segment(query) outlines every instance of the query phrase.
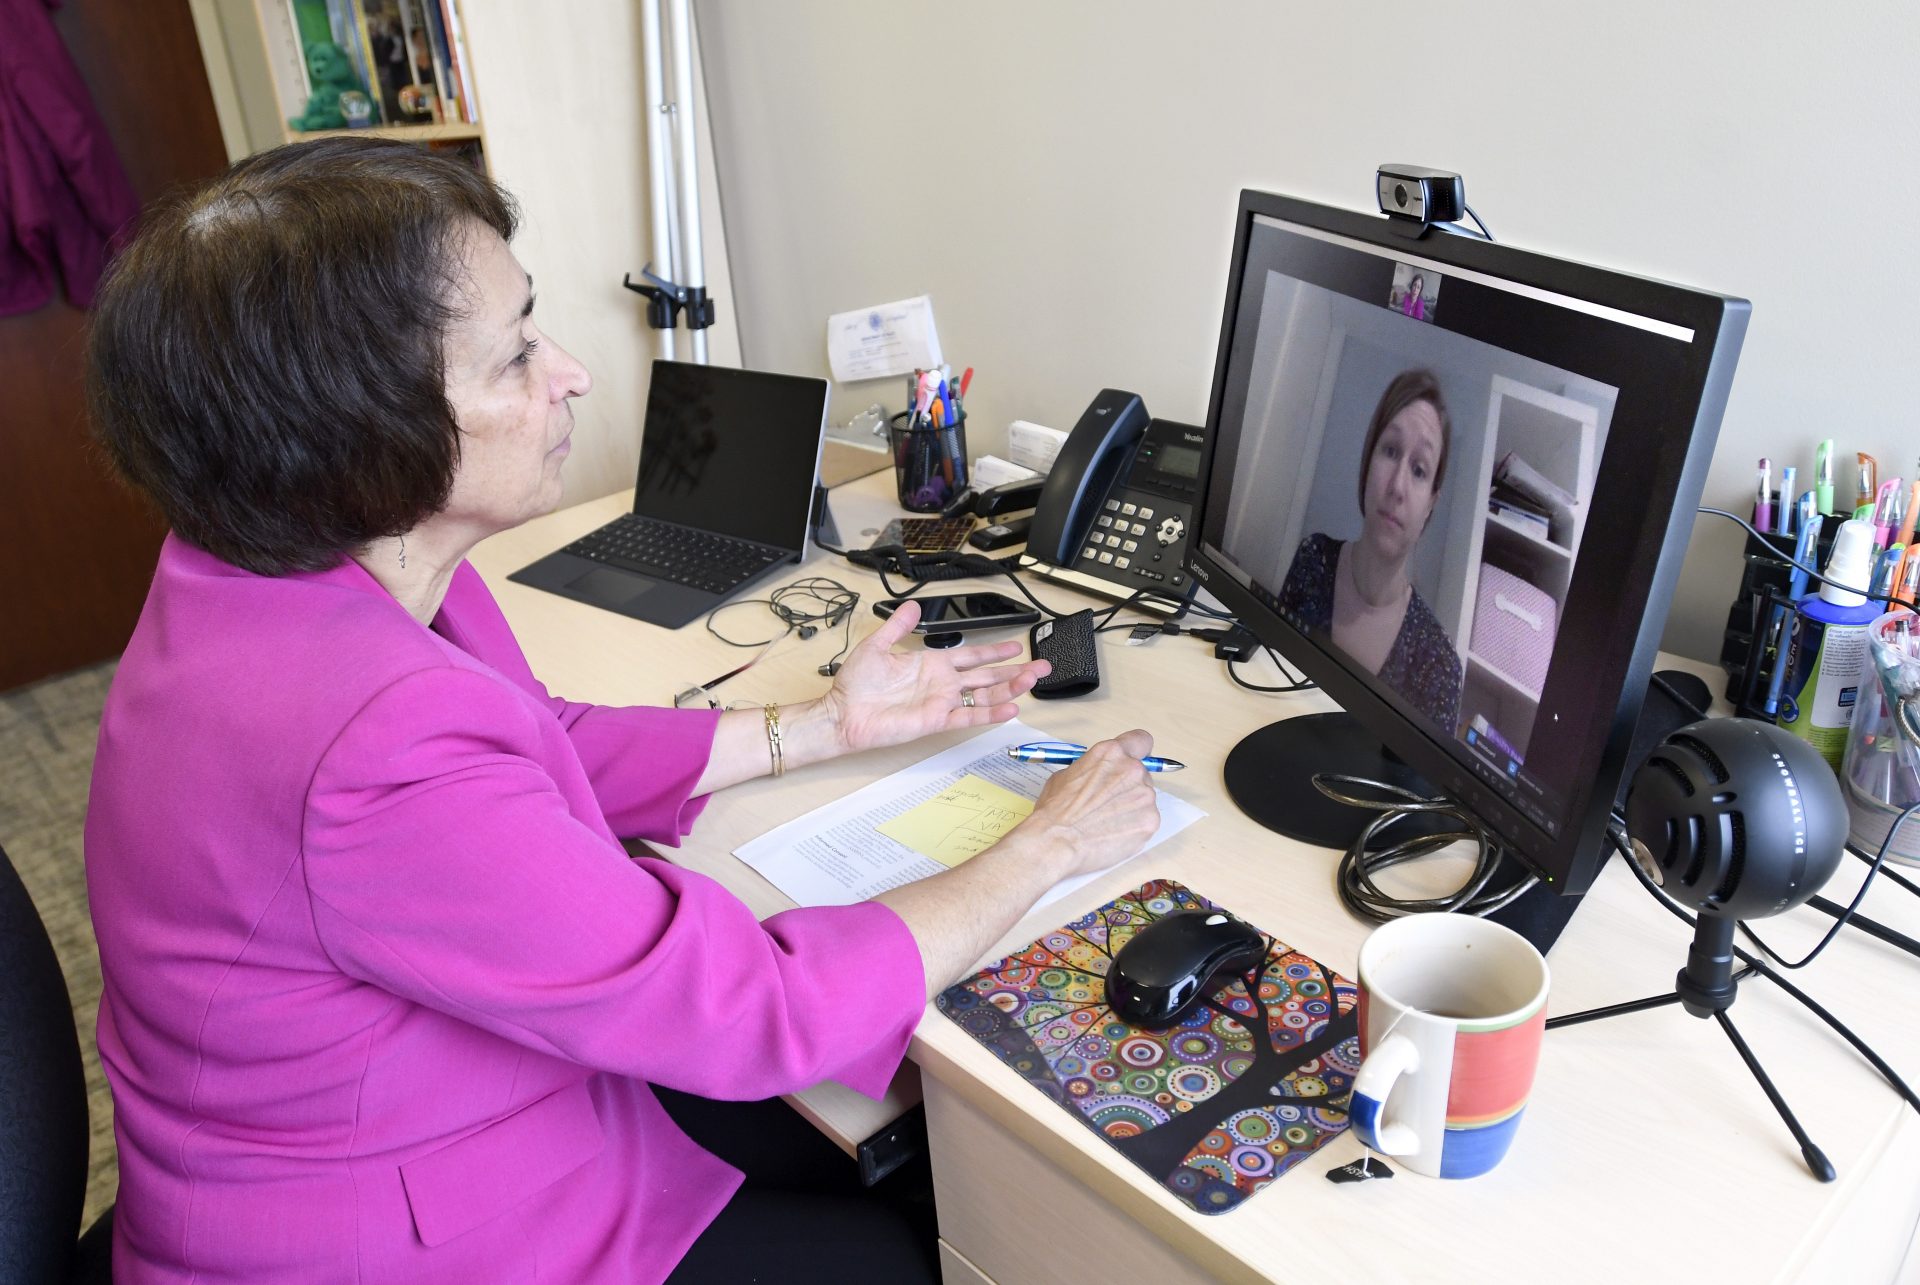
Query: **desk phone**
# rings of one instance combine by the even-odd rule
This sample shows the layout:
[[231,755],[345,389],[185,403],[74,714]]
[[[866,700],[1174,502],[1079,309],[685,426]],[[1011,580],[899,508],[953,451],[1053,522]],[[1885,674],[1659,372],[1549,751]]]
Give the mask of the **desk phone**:
[[1199,471],[1204,457],[1205,431],[1197,426],[1150,418],[1138,395],[1108,388],[1095,398],[1061,449],[1037,504],[1023,566],[1100,591],[1127,594],[1150,587],[1181,595],[1188,586],[1183,561],[1195,523]]

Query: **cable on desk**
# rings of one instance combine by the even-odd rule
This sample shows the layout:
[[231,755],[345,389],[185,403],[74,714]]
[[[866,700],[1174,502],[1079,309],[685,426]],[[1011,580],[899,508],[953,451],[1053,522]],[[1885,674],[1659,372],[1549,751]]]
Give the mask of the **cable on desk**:
[[[1345,774],[1321,773],[1311,778],[1316,789],[1334,801],[1376,813],[1343,855],[1336,874],[1336,889],[1344,907],[1360,918],[1379,924],[1411,914],[1440,911],[1484,916],[1502,908],[1537,884],[1538,877],[1529,873],[1491,891],[1488,886],[1501,863],[1504,850],[1493,833],[1465,807],[1443,797],[1430,798],[1388,783]],[[1396,898],[1379,887],[1374,877],[1378,872],[1437,853],[1461,840],[1477,845],[1474,867],[1459,889],[1438,898],[1411,900]],[[1370,851],[1373,841],[1395,823],[1420,814],[1448,817],[1457,823],[1454,828],[1414,836]],[[1384,797],[1365,797],[1348,792],[1350,787],[1363,788]]]
[[[1761,959],[1735,945],[1732,952],[1746,966],[1732,975],[1736,983],[1756,974],[1767,977],[1841,1036],[1875,1068],[1916,1112],[1920,1114],[1920,1098],[1876,1051],[1828,1010]],[[1669,898],[1641,866],[1631,852],[1622,816],[1615,811],[1606,830],[1606,837],[1641,885],[1659,904],[1691,929],[1697,928],[1697,918]]]
[[[1920,809],[1920,801],[1905,808],[1891,825],[1876,854],[1870,860],[1870,868],[1850,903],[1834,917],[1834,923],[1816,945],[1799,962],[1789,963],[1778,954],[1744,921],[1737,922],[1738,929],[1768,958],[1780,967],[1791,970],[1804,968],[1819,956],[1844,927],[1852,920],[1876,877],[1880,875],[1895,835],[1903,824]],[[1863,856],[1849,844],[1847,850]]]
[[[861,596],[841,583],[826,577],[809,576],[777,588],[766,598],[743,599],[720,604],[707,614],[704,624],[710,634],[727,645],[740,648],[760,647],[760,654],[699,686],[684,689],[675,696],[676,707],[691,699],[709,698],[712,689],[759,663],[781,641],[797,631],[803,639],[811,638],[820,628],[844,627],[842,647],[820,671],[824,673],[836,668],[850,647],[852,614]],[[785,626],[781,632],[766,640],[741,641],[724,635],[715,625],[715,618],[723,611],[750,605],[764,605]]]
[[[1884,867],[1880,873],[1880,877],[1891,882],[1916,896],[1920,896],[1920,887],[1890,867]],[[1846,850],[1858,859],[1872,864],[1875,860],[1850,845]]]
[[1869,600],[1896,605],[1906,605],[1891,594],[1876,594],[1864,589],[1844,585],[1830,579],[1817,567],[1800,562],[1789,554],[1781,552],[1766,539],[1750,522],[1727,510],[1701,505],[1696,512],[1727,518],[1740,526],[1754,537],[1775,550],[1773,559],[1790,565],[1809,574],[1814,581],[1827,584],[1846,592],[1856,593]]
[[1267,653],[1286,682],[1280,685],[1255,684],[1239,676],[1233,667],[1239,662],[1232,660],[1226,661],[1227,674],[1231,681],[1244,689],[1265,694],[1286,694],[1316,689],[1317,684],[1302,675],[1292,674],[1274,648],[1263,645],[1262,649]]

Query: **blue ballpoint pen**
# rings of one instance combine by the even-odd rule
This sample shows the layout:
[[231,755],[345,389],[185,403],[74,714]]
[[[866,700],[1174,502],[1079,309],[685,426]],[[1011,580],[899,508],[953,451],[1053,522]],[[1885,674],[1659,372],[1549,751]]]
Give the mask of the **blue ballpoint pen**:
[[[1788,662],[1788,641],[1791,633],[1792,617],[1790,608],[1776,608],[1774,623],[1778,633],[1773,671],[1769,681],[1765,710],[1769,717],[1777,715],[1787,676]],[[1794,507],[1796,519],[1799,523],[1794,558],[1801,564],[1810,564],[1815,554],[1820,525],[1815,493],[1811,490],[1802,494]],[[1789,598],[1795,605],[1808,591],[1811,573],[1796,566],[1790,574]]]
[[[1008,747],[1007,755],[1016,761],[1061,764],[1072,763],[1084,756],[1087,751],[1085,746],[1064,742],[1041,742]],[[1154,756],[1146,756],[1139,761],[1148,772],[1171,772],[1183,770],[1186,765],[1176,760]]]

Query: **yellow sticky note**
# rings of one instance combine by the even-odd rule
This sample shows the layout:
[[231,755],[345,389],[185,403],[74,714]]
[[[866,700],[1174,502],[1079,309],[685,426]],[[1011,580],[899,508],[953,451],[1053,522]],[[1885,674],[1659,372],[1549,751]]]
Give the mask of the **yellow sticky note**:
[[878,831],[951,868],[988,848],[1031,813],[1034,801],[969,773],[939,795],[878,826]]

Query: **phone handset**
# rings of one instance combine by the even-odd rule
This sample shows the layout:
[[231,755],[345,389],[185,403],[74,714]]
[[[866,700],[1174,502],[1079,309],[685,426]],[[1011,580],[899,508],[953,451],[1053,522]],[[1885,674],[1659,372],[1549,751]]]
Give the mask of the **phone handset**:
[[1104,500],[1127,465],[1131,462],[1151,419],[1139,395],[1119,390],[1103,389],[1088,407],[1072,431],[1049,472],[1034,513],[1028,539],[1028,554],[1043,561],[1061,567],[1073,565]]

